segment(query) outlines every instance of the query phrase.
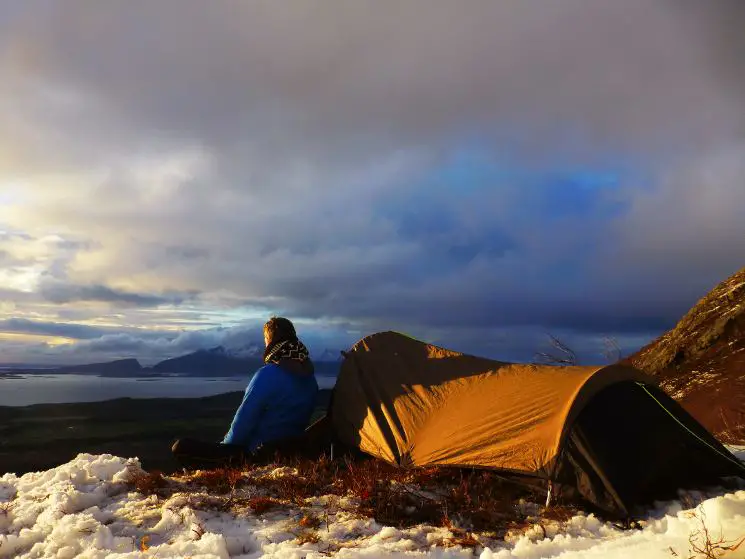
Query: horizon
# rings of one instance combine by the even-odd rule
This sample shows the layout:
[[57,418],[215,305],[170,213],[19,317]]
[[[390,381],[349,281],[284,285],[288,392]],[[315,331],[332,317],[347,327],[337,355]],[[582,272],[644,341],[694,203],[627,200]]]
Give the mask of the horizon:
[[603,364],[606,337],[628,355],[668,330],[709,290],[745,265],[745,37],[740,31],[745,2],[693,4],[563,0],[547,5],[415,1],[381,10],[378,3],[283,5],[265,1],[247,4],[167,0],[134,9],[125,4],[49,3],[31,0],[0,5],[0,117],[6,125],[0,131],[0,363],[74,365],[131,357],[149,363],[220,345],[235,347],[261,340],[261,326],[272,314],[290,317],[312,354],[347,348],[369,333],[392,329],[453,350],[506,361],[525,362],[548,348],[548,333],[574,348],[582,364]]

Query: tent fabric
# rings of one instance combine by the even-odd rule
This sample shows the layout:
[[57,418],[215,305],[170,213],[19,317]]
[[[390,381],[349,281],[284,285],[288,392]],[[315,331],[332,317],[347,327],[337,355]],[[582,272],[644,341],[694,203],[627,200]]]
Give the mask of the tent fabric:
[[332,396],[328,417],[335,439],[344,445],[402,467],[443,466],[487,468],[542,478],[557,485],[557,493],[577,496],[605,511],[625,517],[636,506],[675,496],[677,489],[719,483],[724,475],[745,477],[745,468],[700,424],[658,388],[653,378],[631,367],[617,364],[603,367],[562,367],[506,363],[458,353],[393,332],[383,332],[364,337],[345,354]]
[[743,476],[745,467],[733,456],[700,424],[677,403],[658,388],[625,381],[605,388],[588,402],[571,426],[554,479],[563,483],[563,494],[568,495],[575,491],[581,497],[602,509],[627,513],[637,506],[659,500],[676,498],[678,489],[720,485],[722,476]]
[[557,373],[557,367],[506,363],[467,355],[435,346],[392,332],[383,332],[363,338],[346,354],[335,389],[332,418],[335,432],[345,442],[392,463],[404,466],[446,465],[488,467],[528,474],[546,474],[557,458],[567,426],[586,402],[609,384],[623,380],[652,380],[633,368],[619,365],[604,367],[562,367]]

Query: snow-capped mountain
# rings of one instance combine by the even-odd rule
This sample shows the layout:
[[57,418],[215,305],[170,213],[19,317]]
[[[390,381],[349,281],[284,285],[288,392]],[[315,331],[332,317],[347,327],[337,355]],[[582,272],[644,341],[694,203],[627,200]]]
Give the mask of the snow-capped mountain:
[[341,351],[337,349],[337,350],[327,348],[321,353],[317,357],[313,356],[317,361],[332,362],[339,361],[341,358]]
[[240,359],[253,358],[260,358],[263,354],[264,348],[263,344],[255,343],[249,343],[245,345],[223,346],[219,346],[206,350],[208,352],[212,354]]
[[240,358],[257,357],[262,357],[264,349],[263,346],[257,345],[251,345],[237,348],[227,348],[226,351],[234,357]]

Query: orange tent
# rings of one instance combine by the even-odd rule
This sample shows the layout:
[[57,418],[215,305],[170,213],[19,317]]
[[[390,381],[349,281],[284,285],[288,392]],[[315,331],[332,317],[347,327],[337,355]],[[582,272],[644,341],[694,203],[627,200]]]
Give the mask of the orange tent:
[[626,512],[631,505],[661,496],[683,486],[742,472],[743,466],[676,403],[659,390],[652,378],[631,367],[619,365],[600,367],[562,367],[506,363],[458,353],[393,332],[381,332],[362,339],[346,352],[332,398],[329,413],[336,439],[376,457],[404,467],[436,465],[489,468],[543,478],[579,492],[581,496],[608,510]]

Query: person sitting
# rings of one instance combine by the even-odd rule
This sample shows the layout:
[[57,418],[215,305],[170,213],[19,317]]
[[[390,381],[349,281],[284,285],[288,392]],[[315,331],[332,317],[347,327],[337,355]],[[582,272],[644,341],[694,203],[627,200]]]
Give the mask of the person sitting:
[[263,327],[265,347],[263,358],[265,364],[256,372],[246,388],[243,399],[223,440],[219,442],[207,442],[190,439],[179,439],[173,444],[172,451],[177,460],[185,467],[213,468],[225,465],[237,465],[255,460],[260,456],[265,459],[273,451],[286,449],[302,436],[308,424],[315,406],[318,390],[313,364],[305,346],[299,339],[291,321],[282,317],[272,317]]

